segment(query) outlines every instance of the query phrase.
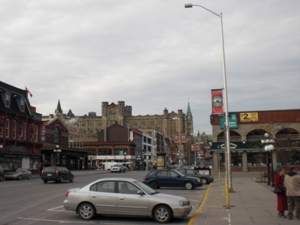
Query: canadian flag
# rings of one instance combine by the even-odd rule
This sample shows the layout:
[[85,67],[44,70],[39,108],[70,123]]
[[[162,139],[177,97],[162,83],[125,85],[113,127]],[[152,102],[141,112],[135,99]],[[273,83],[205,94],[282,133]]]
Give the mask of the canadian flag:
[[29,93],[30,97],[32,97],[32,93],[29,91],[27,87],[25,87],[25,90]]

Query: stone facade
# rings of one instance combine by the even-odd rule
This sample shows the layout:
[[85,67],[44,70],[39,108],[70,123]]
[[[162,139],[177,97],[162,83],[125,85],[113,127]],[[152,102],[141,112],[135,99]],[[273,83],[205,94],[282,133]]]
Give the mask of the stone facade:
[[[255,171],[266,170],[268,166],[272,166],[274,170],[280,165],[295,165],[300,164],[300,109],[292,109],[290,110],[249,111],[247,112],[230,112],[229,117],[233,116],[236,120],[231,123],[235,126],[230,129],[231,155],[232,171]],[[213,129],[213,141],[212,150],[214,153],[214,169],[217,173],[219,165],[224,170],[225,159],[223,147],[225,141],[221,118],[217,117],[211,117],[211,122]],[[272,152],[267,152],[263,149],[265,145],[261,143],[261,140],[265,139],[264,133],[269,133],[271,138],[275,140],[274,144],[275,148]]]

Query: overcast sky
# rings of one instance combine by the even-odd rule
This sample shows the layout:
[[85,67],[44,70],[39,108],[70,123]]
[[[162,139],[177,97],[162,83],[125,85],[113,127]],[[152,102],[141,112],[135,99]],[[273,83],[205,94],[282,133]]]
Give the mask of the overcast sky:
[[220,18],[200,7],[184,8],[185,3],[192,3],[202,5],[218,14],[222,12],[223,16],[229,111],[244,111],[290,109],[300,108],[300,0],[254,0],[248,1],[236,0],[218,1],[206,0],[193,2],[177,0],[81,0],[21,1],[1,0],[0,8],[0,80],[11,85],[24,89],[27,87],[33,95],[29,102],[43,115],[53,114],[59,99],[65,114],[70,108],[76,116],[95,112],[101,117],[101,104],[104,100],[110,103],[122,101],[133,108],[133,115],[148,115],[162,114],[165,107],[171,112],[181,109],[186,113],[189,101],[194,119],[194,133],[200,132],[213,133],[210,123],[211,105],[211,89],[223,88],[222,58]]

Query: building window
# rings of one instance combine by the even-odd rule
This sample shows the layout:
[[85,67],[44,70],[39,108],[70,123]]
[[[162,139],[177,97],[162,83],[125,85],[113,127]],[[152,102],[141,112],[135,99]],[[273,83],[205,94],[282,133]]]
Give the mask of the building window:
[[5,131],[5,137],[9,138],[7,137],[9,137],[10,127],[10,120],[8,119],[6,120]]
[[12,97],[8,94],[6,94],[6,99],[5,106],[9,108],[10,106],[10,97]]
[[109,120],[111,121],[115,121],[116,119],[116,112],[112,111],[111,111],[109,115]]
[[98,122],[98,127],[102,127],[102,122]]
[[60,142],[60,138],[61,134],[60,130],[58,126],[56,126],[55,129],[54,139],[54,143],[55,143],[59,144]]
[[28,124],[24,123],[23,132],[23,139],[26,140],[26,136],[27,132],[26,134],[27,129],[27,125]]
[[21,99],[21,111],[24,112],[25,112],[25,103],[24,99]]
[[82,123],[81,126],[84,127],[85,127],[85,123]]
[[36,124],[35,129],[35,141],[38,142],[38,126]]
[[94,130],[93,129],[89,129],[89,133],[92,134],[94,133]]
[[15,121],[13,121],[13,137],[15,140],[16,136],[17,126],[17,122]]
[[94,123],[89,123],[89,126],[93,127],[94,125]]

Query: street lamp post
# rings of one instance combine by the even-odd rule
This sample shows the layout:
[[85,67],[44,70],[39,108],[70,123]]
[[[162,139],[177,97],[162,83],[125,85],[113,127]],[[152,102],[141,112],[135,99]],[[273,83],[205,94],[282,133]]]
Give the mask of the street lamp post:
[[126,163],[126,151],[124,154],[124,163]]
[[[271,153],[271,162],[272,160],[273,158],[273,154],[272,152],[275,148],[273,144],[275,143],[275,140],[272,138],[271,138],[269,133],[265,133],[264,135],[265,139],[261,140],[261,143],[265,145],[264,148],[264,149],[267,153],[267,164],[268,176],[268,180],[267,184],[270,185],[270,162],[269,157]],[[271,163],[271,169],[272,183],[272,187],[274,187],[274,177],[273,162],[272,162]]]
[[[189,3],[190,4],[185,4],[185,8],[191,8],[194,6],[200,7],[208,11],[216,16],[220,18],[221,26],[221,31],[222,51],[223,72],[224,91],[225,115],[225,124],[224,131],[226,131],[226,148],[223,150],[227,150],[227,161],[226,180],[225,179],[226,186],[226,190],[233,191],[232,185],[231,174],[231,162],[230,141],[229,121],[228,110],[228,103],[227,84],[226,73],[225,54],[224,41],[223,26],[222,13],[218,14],[200,5],[193,4]],[[231,207],[227,203],[227,208]]]

